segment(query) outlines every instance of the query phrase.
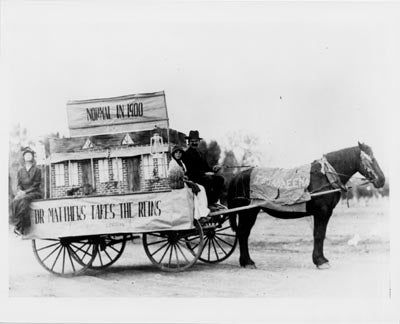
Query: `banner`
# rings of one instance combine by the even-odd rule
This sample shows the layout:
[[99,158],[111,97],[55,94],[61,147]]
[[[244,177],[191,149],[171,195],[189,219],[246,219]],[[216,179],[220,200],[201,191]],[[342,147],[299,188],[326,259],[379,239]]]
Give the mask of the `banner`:
[[166,192],[144,193],[121,195],[65,198],[33,201],[31,205],[31,227],[25,238],[55,238],[73,236],[120,233],[137,233],[164,230],[178,230],[189,229],[193,227],[193,215],[194,211],[193,194],[190,189],[185,188]]
[[257,167],[252,170],[250,177],[250,199],[258,199],[271,202],[285,206],[285,205],[289,206],[305,202],[311,199],[310,193],[307,191],[310,181],[310,176],[311,164],[307,164],[295,168],[289,169],[273,168]]
[[168,123],[168,118],[164,92],[154,92],[156,93],[130,95],[126,96],[100,99],[69,101],[67,104],[67,109],[68,123],[71,137],[82,136],[89,136],[137,131],[153,129],[155,126],[163,128],[167,127]]

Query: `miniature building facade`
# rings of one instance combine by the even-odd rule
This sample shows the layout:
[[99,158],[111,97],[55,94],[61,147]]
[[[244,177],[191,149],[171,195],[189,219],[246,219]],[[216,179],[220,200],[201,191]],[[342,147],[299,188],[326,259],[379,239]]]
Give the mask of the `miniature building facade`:
[[146,131],[131,133],[93,136],[89,137],[61,138],[50,139],[50,178],[51,198],[58,198],[67,196],[116,194],[128,193],[140,191],[156,191],[169,189],[167,177],[168,162],[170,158],[168,153],[169,149],[168,144],[164,144],[160,154],[151,154],[150,142],[154,134],[159,134],[164,143],[168,143],[168,137],[171,145],[176,144],[184,145],[186,135],[171,129],[157,129],[153,131]]

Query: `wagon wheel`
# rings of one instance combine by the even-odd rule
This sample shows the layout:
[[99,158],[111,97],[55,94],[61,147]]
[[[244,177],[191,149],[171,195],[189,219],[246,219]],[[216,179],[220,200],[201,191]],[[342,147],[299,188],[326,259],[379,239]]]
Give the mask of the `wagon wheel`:
[[41,265],[48,271],[54,274],[65,277],[71,277],[83,273],[88,268],[89,268],[97,254],[97,244],[93,243],[92,239],[75,237],[65,237],[67,238],[51,239],[42,239],[32,240],[32,246],[34,254]]
[[[221,216],[217,217],[213,217],[213,220],[209,224],[205,224],[203,229],[204,233],[204,247],[202,253],[199,258],[202,261],[208,263],[217,263],[226,260],[234,251],[236,247],[237,243],[237,239],[236,234],[232,229],[229,223],[225,221],[229,220],[227,216]],[[191,245],[189,242],[189,248]]]
[[105,268],[111,265],[117,261],[122,254],[126,246],[127,234],[111,234],[109,235],[104,235],[98,236],[95,240],[98,245],[97,249],[97,253],[90,267],[90,268],[95,269],[100,269]]
[[[146,253],[152,263],[164,271],[177,272],[185,270],[191,267],[197,260],[202,252],[204,241],[202,228],[201,227],[197,220],[195,220],[195,228],[190,230],[170,231],[146,233],[143,234],[143,245]],[[189,242],[192,242],[191,248],[188,247]]]

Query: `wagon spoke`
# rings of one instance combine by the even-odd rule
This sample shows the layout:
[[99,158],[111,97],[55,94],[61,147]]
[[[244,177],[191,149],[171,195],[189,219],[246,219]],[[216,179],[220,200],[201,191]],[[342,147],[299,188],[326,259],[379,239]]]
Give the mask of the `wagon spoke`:
[[110,257],[110,256],[106,250],[104,250],[105,255],[106,254],[110,261],[114,260]]
[[168,264],[171,265],[172,256],[173,250],[174,245],[172,244],[171,243],[171,248],[169,257],[169,261]]
[[[86,255],[92,256],[92,254],[88,253],[89,248],[90,250],[90,244],[85,252],[82,248],[88,244],[89,243],[87,243],[80,247],[78,247],[71,243],[71,246],[84,253],[83,257],[82,255],[82,261]],[[76,252],[75,255],[77,255]]]
[[60,255],[63,248],[63,246],[59,251],[56,258],[55,259],[53,264],[51,268],[51,270],[53,270],[56,263],[59,257],[59,255]]
[[174,246],[175,255],[177,262],[177,267],[179,268],[180,267],[179,260],[177,252],[177,248],[175,244]]
[[72,266],[73,272],[77,271],[75,269],[75,267],[73,261],[72,262],[71,252],[74,253],[69,247],[67,247],[67,251],[69,256],[70,262]]
[[167,253],[167,252],[171,246],[170,244],[169,244],[162,257],[158,263],[161,263]]
[[194,237],[190,239],[186,239],[186,241],[190,241],[188,242],[195,240],[195,239],[199,239],[200,237],[201,236],[198,235],[194,236]]
[[63,250],[63,255],[62,270],[63,275],[64,273],[65,259],[65,247]]
[[148,245],[152,245],[162,243],[168,241],[168,239],[164,239],[164,240],[157,241],[149,243],[146,244]]
[[231,227],[232,226],[226,226],[226,227],[215,230],[215,232],[220,232],[225,230]]
[[116,249],[115,249],[112,245],[108,246],[116,252],[118,253],[121,252]]
[[227,254],[227,253],[216,239],[215,242],[218,246],[223,252],[226,256]]
[[186,262],[189,262],[187,258],[183,252],[181,248],[180,244],[178,241],[177,247],[184,258]]
[[56,248],[41,261],[43,262],[47,260],[47,258],[48,258],[56,251],[61,247],[61,244],[58,244],[60,245]]
[[236,237],[236,235],[232,234],[228,234],[220,233],[217,235],[232,237]]
[[211,244],[209,240],[208,243],[208,259],[210,259]]
[[103,262],[101,257],[101,253],[99,251],[98,255],[100,262],[101,266],[103,266]]
[[[87,245],[90,243],[89,242],[76,242],[82,244],[84,244],[79,247],[82,249]],[[73,245],[72,242],[71,245]]]
[[209,238],[206,238],[204,242],[204,244],[203,251],[205,249],[209,242]]
[[216,235],[216,239],[217,239],[223,242],[231,247],[235,246],[234,245],[234,244],[229,243],[221,238],[217,236]]
[[166,243],[155,251],[156,252],[154,252],[150,255],[153,256],[166,246],[169,244],[168,242]]
[[192,248],[193,249],[197,248],[199,246],[200,242],[196,243]]
[[42,251],[40,250],[47,249],[48,248],[59,244],[59,242],[55,243],[54,243],[47,246],[43,247],[39,249],[36,250],[38,251]]
[[88,247],[85,252],[82,258],[82,261],[86,256],[87,255],[91,256],[89,257],[94,257],[92,256],[94,255],[88,252],[91,246],[92,245],[88,245]]
[[211,241],[211,242],[213,246],[213,247],[217,260],[219,260],[219,258],[214,242],[214,240]]

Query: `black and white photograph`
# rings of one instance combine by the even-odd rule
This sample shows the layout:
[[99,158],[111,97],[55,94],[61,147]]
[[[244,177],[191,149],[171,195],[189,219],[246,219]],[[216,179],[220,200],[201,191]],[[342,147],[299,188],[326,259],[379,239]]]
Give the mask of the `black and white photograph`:
[[0,306],[0,321],[18,323],[60,322],[217,323],[352,323],[356,322],[399,323],[400,315],[395,305],[399,300],[399,230],[396,207],[398,169],[398,88],[400,80],[400,6],[398,2],[152,1],[76,1],[0,1],[0,50],[3,120],[4,159],[2,237],[4,294]]

